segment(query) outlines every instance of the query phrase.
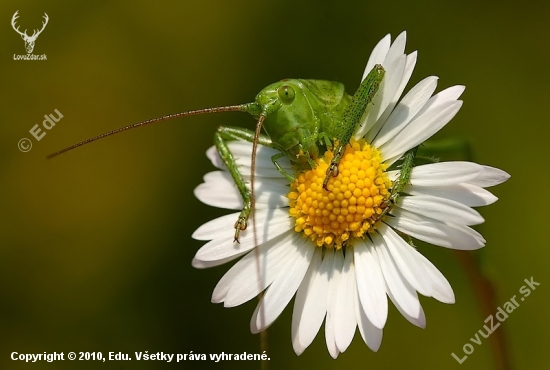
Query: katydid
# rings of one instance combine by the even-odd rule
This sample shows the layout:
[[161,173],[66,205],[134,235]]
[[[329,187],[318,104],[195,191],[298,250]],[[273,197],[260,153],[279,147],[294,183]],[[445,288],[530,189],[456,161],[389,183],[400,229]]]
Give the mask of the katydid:
[[[285,79],[267,86],[257,94],[254,102],[230,106],[201,109],[163,116],[123,127],[83,141],[52,154],[50,158],[102,138],[127,130],[171,119],[200,114],[235,111],[247,112],[257,119],[255,131],[237,127],[220,126],[214,136],[214,143],[221,158],[231,175],[243,199],[243,208],[235,224],[234,242],[239,242],[239,233],[246,229],[248,220],[254,208],[254,177],[256,153],[258,143],[281,151],[271,158],[274,165],[280,173],[290,181],[294,181],[294,176],[282,169],[277,160],[286,156],[299,169],[316,167],[314,160],[324,155],[327,150],[332,150],[334,154],[332,161],[328,167],[323,185],[325,190],[330,178],[338,175],[338,164],[347,146],[374,98],[384,77],[385,71],[381,65],[376,65],[361,83],[356,93],[352,96],[346,93],[342,83],[317,80],[293,79]],[[250,186],[249,190],[227,145],[228,140],[245,140],[253,143]],[[266,134],[261,133],[262,126]]]

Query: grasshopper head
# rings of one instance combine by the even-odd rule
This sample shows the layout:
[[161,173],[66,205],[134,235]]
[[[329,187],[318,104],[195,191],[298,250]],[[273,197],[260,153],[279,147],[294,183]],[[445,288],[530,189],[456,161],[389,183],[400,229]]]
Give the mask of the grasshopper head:
[[257,110],[262,112],[266,117],[263,125],[264,129],[275,145],[288,154],[292,161],[301,162],[304,151],[314,158],[319,154],[314,141],[309,141],[316,129],[316,121],[312,105],[311,97],[301,81],[296,79],[285,79],[266,87],[258,93],[253,104]]

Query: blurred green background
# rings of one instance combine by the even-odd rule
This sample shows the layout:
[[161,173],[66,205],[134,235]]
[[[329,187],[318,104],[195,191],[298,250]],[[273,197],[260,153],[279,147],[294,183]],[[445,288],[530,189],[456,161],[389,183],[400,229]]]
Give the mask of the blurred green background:
[[[548,162],[549,3],[506,1],[270,1],[99,1],[90,2],[2,0],[0,12],[0,369],[127,369],[176,368],[205,369],[215,366],[211,361],[175,363],[145,362],[64,362],[27,364],[9,360],[10,352],[29,353],[83,351],[194,353],[259,353],[259,337],[249,334],[249,323],[256,301],[229,310],[209,302],[212,290],[229,266],[197,271],[189,265],[202,243],[191,239],[192,232],[204,222],[227,212],[201,204],[192,194],[204,174],[214,169],[204,155],[219,124],[253,127],[254,121],[244,114],[230,113],[175,121],[117,135],[48,161],[45,156],[66,146],[123,125],[185,110],[247,102],[264,86],[288,76],[342,81],[352,93],[356,88],[373,45],[387,33],[408,32],[407,52],[419,50],[418,62],[409,87],[430,74],[440,76],[439,89],[465,83],[464,108],[436,138],[463,137],[471,142],[475,161],[504,169],[513,176],[508,182],[491,190],[501,199],[480,211],[487,221],[478,228],[487,240],[486,248],[473,254],[483,261],[484,271],[496,284],[496,305],[507,302],[531,276],[541,284],[497,330],[506,334],[510,364],[517,369],[543,368],[547,361],[543,349],[550,343],[548,243],[544,238],[550,205],[546,191],[550,170]],[[290,338],[290,307],[269,330],[272,369],[360,369],[492,369],[491,346],[486,338],[461,366],[450,355],[463,355],[462,347],[485,323],[468,278],[452,250],[421,244],[421,251],[445,274],[456,292],[456,305],[444,305],[430,298],[421,299],[427,318],[427,329],[415,328],[392,305],[380,352],[371,352],[357,335],[349,349],[335,361],[328,356],[323,331],[301,357],[294,354]],[[13,54],[25,54],[24,43],[11,27],[10,18],[19,9],[21,30],[40,27],[44,11],[51,20],[37,40],[34,54],[47,54],[47,61],[13,61]],[[28,131],[57,108],[65,117],[38,143]],[[259,369],[259,362],[226,362],[215,364],[219,369]],[[23,154],[16,145],[23,136],[33,140],[32,150]]]

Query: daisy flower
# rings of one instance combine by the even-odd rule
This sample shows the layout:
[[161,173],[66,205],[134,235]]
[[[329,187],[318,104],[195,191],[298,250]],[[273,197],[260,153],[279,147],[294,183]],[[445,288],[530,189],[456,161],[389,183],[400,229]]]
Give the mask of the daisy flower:
[[[212,267],[243,257],[229,269],[214,289],[212,301],[228,307],[239,306],[266,290],[252,316],[250,327],[254,334],[270,326],[295,295],[292,320],[292,345],[298,356],[311,344],[324,320],[327,349],[334,359],[349,347],[357,327],[368,347],[375,351],[379,348],[388,313],[388,297],[407,320],[419,327],[425,327],[425,316],[418,298],[418,293],[446,303],[454,303],[453,289],[440,271],[403,237],[409,236],[438,246],[471,251],[485,246],[485,239],[469,226],[483,223],[483,217],[471,207],[488,205],[498,200],[486,188],[506,181],[510,176],[502,170],[469,162],[444,162],[414,166],[401,195],[394,204],[390,202],[391,190],[401,174],[398,170],[389,170],[390,166],[445,126],[461,108],[463,102],[458,100],[465,86],[453,86],[434,95],[438,77],[431,76],[421,81],[399,100],[415,66],[417,53],[404,54],[406,35],[403,31],[392,44],[389,34],[377,44],[368,61],[363,79],[376,64],[382,65],[386,73],[372,106],[339,163],[339,175],[330,179],[326,191],[321,187],[333,153],[329,151],[315,160],[317,168],[297,172],[286,158],[278,162],[286,172],[295,174],[296,180],[291,184],[273,165],[271,158],[278,151],[260,144],[257,151],[255,189],[256,239],[251,226],[241,233],[241,244],[233,242],[234,224],[239,212],[223,216],[198,227],[192,238],[208,241],[196,254],[192,265],[198,268]],[[244,203],[214,147],[207,150],[207,157],[222,171],[209,172],[194,192],[198,199],[211,206],[240,210]],[[245,180],[250,181],[252,143],[232,140],[228,145]]]

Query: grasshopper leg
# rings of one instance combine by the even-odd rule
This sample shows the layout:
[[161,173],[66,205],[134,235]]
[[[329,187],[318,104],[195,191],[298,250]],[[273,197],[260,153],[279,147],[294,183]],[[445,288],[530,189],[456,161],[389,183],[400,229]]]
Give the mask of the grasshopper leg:
[[392,208],[396,204],[398,200],[404,192],[405,186],[410,183],[410,179],[414,165],[414,161],[419,147],[416,147],[411,149],[404,154],[402,158],[403,162],[402,162],[400,171],[399,176],[394,182],[391,190],[391,194],[389,198],[382,203],[383,212],[377,217],[378,220],[384,217]]
[[272,156],[271,159],[276,168],[289,182],[293,183],[296,179],[295,177],[288,173],[281,167],[277,161],[279,159],[283,157],[287,157],[285,153],[281,152]]
[[319,136],[318,140],[321,145],[325,145],[327,149],[328,149],[332,148],[333,145],[331,139],[326,133],[323,132],[319,134]]
[[[220,157],[230,173],[237,188],[243,200],[243,208],[234,226],[235,230],[234,238],[234,242],[239,243],[239,238],[240,232],[246,229],[248,219],[252,211],[252,197],[251,192],[247,187],[242,175],[239,170],[233,155],[227,145],[227,141],[232,140],[242,140],[252,142],[254,139],[254,131],[236,127],[230,127],[220,126],[214,136],[214,143]],[[271,140],[267,136],[261,135],[259,143],[263,145],[273,147]]]
[[327,189],[327,185],[330,178],[338,175],[338,165],[344,153],[345,149],[359,125],[362,117],[377,92],[385,74],[385,69],[377,63],[362,82],[357,91],[353,96],[349,106],[345,110],[343,116],[343,122],[342,129],[337,134],[335,138],[337,142],[334,148],[334,156],[327,170],[325,179],[323,183],[323,188]]

